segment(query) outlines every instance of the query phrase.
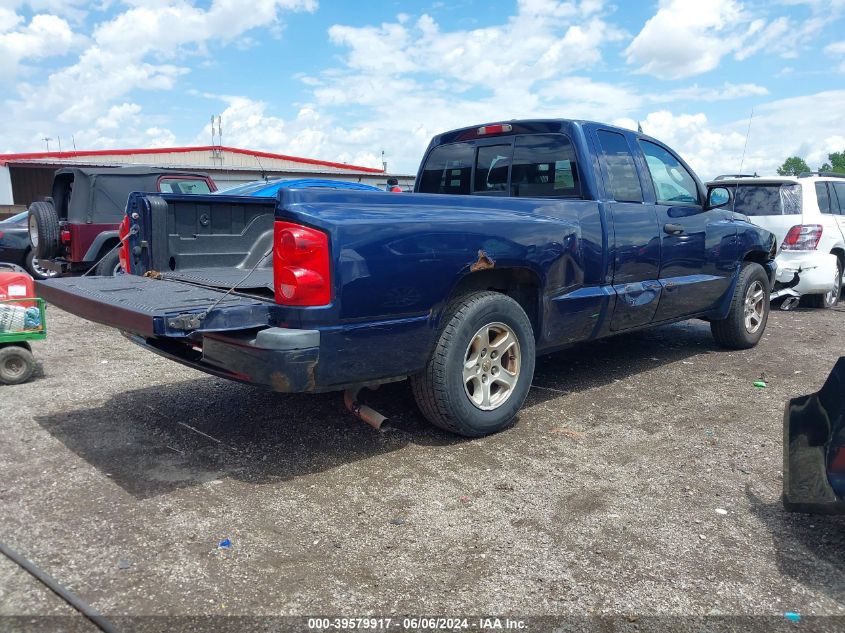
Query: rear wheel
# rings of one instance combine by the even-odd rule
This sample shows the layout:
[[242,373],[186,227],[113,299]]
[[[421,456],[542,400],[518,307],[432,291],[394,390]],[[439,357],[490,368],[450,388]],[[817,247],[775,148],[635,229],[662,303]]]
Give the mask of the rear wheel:
[[52,202],[38,201],[30,205],[28,211],[28,225],[31,244],[36,258],[41,259],[49,259],[57,254],[59,246],[59,225],[58,217]]
[[770,308],[769,280],[765,270],[758,263],[744,262],[734,292],[728,316],[721,320],[711,320],[711,331],[718,345],[731,349],[746,349],[756,346],[765,331]]
[[39,265],[33,249],[30,249],[26,254],[24,263],[27,271],[36,279],[46,279],[54,277],[57,275],[56,271],[43,268]]
[[108,253],[97,266],[95,272],[99,276],[112,276],[123,273],[123,270],[120,264],[118,249],[115,249]]
[[7,384],[16,384],[23,383],[31,377],[35,368],[35,362],[32,353],[26,348],[15,345],[12,345],[0,348],[0,382]]
[[516,301],[502,293],[486,291],[464,295],[452,301],[444,313],[444,325],[434,351],[423,372],[411,378],[412,389],[417,403],[426,418],[436,426],[466,436],[477,437],[501,431],[512,424],[530,389],[535,363],[535,348],[533,331],[526,313]]
[[803,303],[808,307],[825,309],[835,307],[839,302],[841,294],[842,276],[842,262],[837,258],[836,269],[831,289],[827,293],[823,294],[806,295],[803,299]]

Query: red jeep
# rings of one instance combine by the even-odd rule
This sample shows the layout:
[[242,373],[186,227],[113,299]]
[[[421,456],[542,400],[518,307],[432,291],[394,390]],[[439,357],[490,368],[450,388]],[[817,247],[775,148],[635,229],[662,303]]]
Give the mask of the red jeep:
[[41,267],[60,273],[81,273],[96,265],[96,275],[111,276],[120,268],[118,250],[114,248],[119,242],[118,229],[125,212],[126,201],[130,192],[154,192],[200,194],[216,191],[216,185],[207,174],[141,167],[99,168],[74,168],[62,168],[55,173],[51,198],[31,203],[28,210],[29,234],[33,249]]

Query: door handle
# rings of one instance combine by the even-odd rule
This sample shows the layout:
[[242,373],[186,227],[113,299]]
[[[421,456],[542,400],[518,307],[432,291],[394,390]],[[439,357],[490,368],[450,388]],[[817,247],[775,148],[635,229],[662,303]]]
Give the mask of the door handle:
[[684,227],[679,224],[670,223],[666,223],[663,227],[664,232],[671,235],[680,235],[684,233]]

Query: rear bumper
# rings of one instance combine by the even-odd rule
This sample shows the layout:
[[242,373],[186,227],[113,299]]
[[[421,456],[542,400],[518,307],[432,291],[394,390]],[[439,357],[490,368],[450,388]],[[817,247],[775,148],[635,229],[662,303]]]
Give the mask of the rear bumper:
[[823,294],[830,291],[836,268],[837,259],[833,254],[814,251],[786,251],[779,254],[775,260],[777,264],[776,282],[790,287],[796,295],[815,294]]
[[206,373],[241,382],[258,385],[282,393],[309,392],[317,390],[315,374],[319,356],[320,332],[316,330],[298,330],[282,328],[268,328],[252,334],[237,336],[207,333],[203,336],[201,345],[158,338],[147,338],[126,333],[127,338],[139,345],[169,359]]

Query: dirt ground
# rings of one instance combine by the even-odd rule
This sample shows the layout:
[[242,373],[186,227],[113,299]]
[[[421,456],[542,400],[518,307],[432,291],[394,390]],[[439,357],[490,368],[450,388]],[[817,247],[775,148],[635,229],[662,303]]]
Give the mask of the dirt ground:
[[[25,555],[109,617],[152,615],[542,615],[729,616],[845,615],[845,517],[790,515],[780,507],[783,409],[787,399],[817,390],[845,348],[845,310],[772,312],[766,336],[756,350],[729,352],[717,349],[704,322],[691,322],[607,339],[538,359],[535,385],[515,427],[496,436],[470,441],[431,428],[418,413],[406,383],[392,384],[362,397],[392,420],[392,428],[378,433],[344,411],[340,394],[280,395],[206,376],[141,350],[113,331],[49,308],[49,340],[33,345],[42,368],[31,383],[0,389],[0,540]],[[0,617],[73,614],[65,604],[10,562],[0,557]],[[63,630],[92,630],[77,618]],[[752,386],[763,375],[767,389]],[[217,547],[227,537],[232,548]]]

